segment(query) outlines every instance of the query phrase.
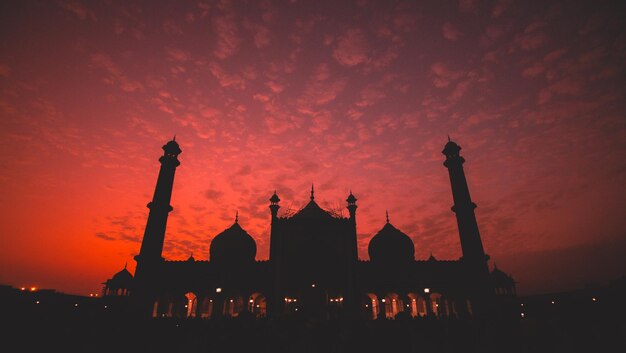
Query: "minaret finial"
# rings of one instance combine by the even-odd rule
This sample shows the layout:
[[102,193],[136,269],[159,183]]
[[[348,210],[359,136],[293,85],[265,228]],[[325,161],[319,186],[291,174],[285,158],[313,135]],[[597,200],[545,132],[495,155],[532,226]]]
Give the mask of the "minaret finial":
[[125,264],[124,269],[127,269],[127,263],[128,263],[126,260]]
[[311,190],[311,194],[310,198],[312,202],[314,199],[314,186],[312,182]]
[[238,209],[236,212],[235,223],[238,223]]
[[390,223],[389,220],[389,215],[387,209],[386,211],[386,223]]
[[173,139],[173,141],[176,141],[176,134],[174,134]]
[[451,141],[449,133],[447,136],[448,138],[449,143]]

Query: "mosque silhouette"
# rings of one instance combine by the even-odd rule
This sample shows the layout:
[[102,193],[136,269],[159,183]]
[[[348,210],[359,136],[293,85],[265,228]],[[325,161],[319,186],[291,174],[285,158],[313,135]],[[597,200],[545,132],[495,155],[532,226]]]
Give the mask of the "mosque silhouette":
[[517,315],[515,282],[511,276],[496,268],[489,272],[489,257],[484,250],[475,215],[476,204],[472,202],[463,167],[465,160],[460,154],[461,147],[449,139],[442,152],[445,156],[444,166],[448,169],[454,203],[452,210],[456,217],[462,251],[461,259],[441,261],[432,256],[425,260],[415,260],[414,245],[410,237],[387,221],[368,244],[369,261],[359,260],[357,252],[357,198],[350,192],[346,200],[349,217],[344,217],[323,209],[316,203],[313,186],[308,204],[295,214],[279,217],[280,199],[275,191],[269,199],[271,226],[269,260],[260,261],[255,259],[257,248],[254,239],[243,229],[236,215],[234,224],[213,238],[211,243],[209,260],[195,260],[192,255],[187,261],[166,261],[162,255],[171,198],[176,168],[180,165],[178,157],[182,151],[174,138],[163,146],[164,153],[159,160],[161,165],[152,201],[146,206],[150,209],[134,276],[125,268],[104,283],[104,297],[128,297],[132,312],[143,317],[194,318],[213,319],[227,317],[284,317],[295,316],[320,320],[350,317],[367,320],[429,317],[437,319],[458,318],[487,318]]

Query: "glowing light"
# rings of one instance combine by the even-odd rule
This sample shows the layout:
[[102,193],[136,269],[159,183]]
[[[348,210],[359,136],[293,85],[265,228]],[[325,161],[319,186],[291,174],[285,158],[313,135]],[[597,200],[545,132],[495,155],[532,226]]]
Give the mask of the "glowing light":
[[311,286],[312,288],[316,288],[314,287],[316,286],[314,282]]
[[76,307],[78,307],[78,304],[76,303],[73,305]]
[[261,306],[258,304],[255,306],[258,308]]
[[298,308],[295,308],[295,311],[298,311]]
[[211,303],[214,301],[211,299],[208,301]]
[[40,304],[40,303],[39,299],[37,302],[36,300],[36,304]]
[[367,304],[365,304],[365,307],[368,308],[370,306]]
[[525,316],[525,314],[523,313],[521,313],[521,317],[524,318]]
[[233,299],[231,299],[228,301],[232,303],[233,301]]
[[36,287],[32,287],[31,286],[30,291],[36,291],[37,288]]
[[555,303],[554,299],[552,302],[551,300],[551,304],[555,304]]
[[217,289],[216,287],[216,293],[221,293],[222,289],[223,288],[218,287]]
[[186,308],[188,308],[188,305],[183,306]]
[[23,291],[27,288],[24,287],[19,288]]
[[596,301],[598,300],[594,297],[593,296],[592,301],[596,302],[594,301]]
[[386,302],[386,299],[382,298],[384,299],[380,300],[384,303]]
[[424,293],[430,293],[430,288],[424,288]]
[[252,303],[255,301],[252,299],[250,299],[249,302]]
[[103,307],[106,309],[109,307],[106,305]]

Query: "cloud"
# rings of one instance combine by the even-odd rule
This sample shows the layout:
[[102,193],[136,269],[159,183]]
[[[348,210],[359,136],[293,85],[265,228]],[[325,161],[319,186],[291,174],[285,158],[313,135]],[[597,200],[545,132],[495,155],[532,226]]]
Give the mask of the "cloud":
[[458,28],[449,22],[445,22],[442,28],[442,33],[445,39],[449,40],[450,41],[456,41],[462,34],[458,29]]
[[218,58],[224,60],[236,53],[239,48],[240,42],[238,35],[238,28],[236,23],[234,14],[223,16],[218,16],[213,19],[213,28],[215,31],[216,37],[216,47],[213,54]]
[[88,8],[84,5],[76,1],[64,0],[66,1],[57,1],[57,4],[67,11],[71,13],[77,17],[81,20],[85,20],[88,19],[93,21],[97,21],[97,19],[94,12]]
[[445,64],[440,62],[437,62],[432,64],[430,68],[433,75],[434,76],[432,81],[436,88],[444,88],[448,86],[451,82],[456,80],[463,76],[462,72],[449,69]]
[[342,65],[350,67],[364,63],[368,60],[368,45],[366,37],[360,29],[349,29],[337,39],[337,44],[333,52],[333,57]]
[[118,86],[121,89],[126,92],[134,92],[143,91],[144,87],[140,82],[130,79],[122,73],[121,69],[114,63],[109,55],[102,53],[98,53],[90,55],[91,63],[95,66],[103,69],[110,75],[103,80],[107,83]]
[[112,240],[116,240],[116,238],[108,235],[106,233],[102,232],[98,232],[94,234],[96,235],[95,236],[102,239],[110,241]]
[[0,63],[0,77],[9,77],[9,75],[11,71],[8,65]]

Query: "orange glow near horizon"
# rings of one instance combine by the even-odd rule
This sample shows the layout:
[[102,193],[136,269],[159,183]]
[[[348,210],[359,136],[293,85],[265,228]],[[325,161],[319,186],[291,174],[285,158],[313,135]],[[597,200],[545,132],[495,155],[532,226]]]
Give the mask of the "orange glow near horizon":
[[520,294],[557,291],[624,276],[626,173],[626,102],[624,98],[626,43],[622,5],[559,1],[529,6],[523,2],[429,1],[251,1],[245,6],[229,1],[105,3],[61,0],[50,3],[27,0],[3,6],[0,59],[1,160],[0,283],[27,290],[33,287],[84,295],[101,292],[102,284],[125,266],[133,273],[159,168],[160,147],[175,135],[183,151],[176,175],[163,256],[169,260],[208,260],[211,239],[233,223],[237,211],[240,225],[256,240],[259,260],[269,258],[270,198],[275,189],[281,200],[279,216],[296,211],[308,203],[311,184],[315,184],[315,199],[322,207],[347,216],[346,199],[351,190],[356,197],[359,258],[368,259],[367,242],[384,226],[386,209],[393,224],[414,240],[417,260],[427,260],[431,253],[439,260],[458,259],[461,254],[448,177],[441,152],[449,134],[460,146],[485,250],[500,269],[514,276]]

